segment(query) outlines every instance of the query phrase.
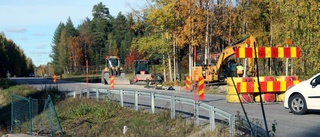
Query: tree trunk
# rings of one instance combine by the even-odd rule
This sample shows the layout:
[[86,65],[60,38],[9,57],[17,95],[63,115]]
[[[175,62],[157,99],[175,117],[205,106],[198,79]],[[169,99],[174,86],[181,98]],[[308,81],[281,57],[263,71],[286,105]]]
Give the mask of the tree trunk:
[[172,70],[171,61],[171,57],[172,56],[168,55],[168,61],[169,75],[169,80],[171,83],[172,79]]
[[205,41],[205,54],[204,58],[205,56],[204,60],[206,65],[207,65],[209,61],[208,62],[209,58],[208,60],[210,54],[209,49],[209,14],[208,16],[209,10],[209,0],[207,4],[206,17],[206,26]]
[[174,66],[173,67],[173,77],[174,77],[173,81],[176,81],[176,42],[175,44],[176,40],[175,42],[175,37],[174,35],[173,46],[173,62]]
[[166,71],[165,60],[165,56],[163,54],[163,81],[166,81]]

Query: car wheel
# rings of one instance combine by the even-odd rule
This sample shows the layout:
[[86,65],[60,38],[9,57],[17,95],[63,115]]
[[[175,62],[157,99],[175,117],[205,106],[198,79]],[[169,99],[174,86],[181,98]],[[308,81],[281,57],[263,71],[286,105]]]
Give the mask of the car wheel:
[[289,103],[289,107],[292,113],[300,115],[306,113],[307,111],[307,107],[306,102],[304,98],[301,94],[297,94],[293,95],[291,98],[290,96]]

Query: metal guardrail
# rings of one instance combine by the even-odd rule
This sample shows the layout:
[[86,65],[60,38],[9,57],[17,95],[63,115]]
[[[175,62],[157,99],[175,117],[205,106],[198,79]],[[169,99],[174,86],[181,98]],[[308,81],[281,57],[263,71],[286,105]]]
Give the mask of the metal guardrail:
[[[193,106],[195,105],[196,114],[194,116],[196,122],[196,126],[200,124],[199,119],[200,121],[200,109],[205,110],[209,112],[209,118],[210,130],[212,131],[215,129],[216,125],[216,116],[219,116],[228,121],[224,121],[229,124],[229,132],[231,137],[235,137],[236,125],[236,116],[228,112],[222,110],[218,108],[207,104],[203,102],[194,102],[194,100],[193,99],[176,96],[174,96],[162,94],[151,92],[133,91],[123,90],[116,90],[102,89],[90,88],[88,93],[93,93],[97,96],[95,97],[98,101],[100,99],[100,95],[108,95],[106,96],[112,99],[111,96],[115,97],[115,94],[119,95],[119,100],[121,107],[124,107],[124,95],[133,96],[134,98],[134,110],[138,111],[139,109],[139,96],[144,97],[150,97],[150,101],[151,113],[155,113],[156,103],[158,103],[154,100],[157,99],[162,100],[170,102],[171,118],[175,118],[176,114],[176,103],[179,103],[188,105]],[[255,125],[254,126],[254,131],[251,131],[251,136],[266,136],[267,133],[262,129]],[[87,95],[87,89],[82,89],[79,94],[80,94],[80,97]],[[71,96],[76,97],[77,92],[71,92],[66,96]],[[241,122],[242,123],[246,123],[245,119],[240,118]],[[248,127],[247,123],[242,125],[243,126]]]

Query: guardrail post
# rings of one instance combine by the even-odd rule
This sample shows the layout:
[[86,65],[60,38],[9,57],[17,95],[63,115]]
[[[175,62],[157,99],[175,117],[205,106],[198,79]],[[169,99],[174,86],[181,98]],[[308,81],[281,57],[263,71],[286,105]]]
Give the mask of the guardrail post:
[[96,100],[99,101],[99,89],[97,89],[96,92]]
[[214,108],[215,107],[211,106],[209,108],[209,114],[210,126],[210,130],[213,131],[214,131],[215,127],[215,113]]
[[138,91],[134,91],[135,97],[134,103],[135,101],[134,106],[135,111],[138,111]]
[[155,112],[155,95],[154,94],[156,93],[151,92],[150,97],[151,95],[151,109],[153,115]]
[[170,100],[171,104],[171,119],[174,119],[175,117],[175,96],[171,96],[171,102]]
[[73,93],[73,98],[76,98],[76,89]]
[[123,90],[120,90],[120,103],[121,107],[124,107],[124,103],[123,100],[124,102],[123,97]]
[[235,128],[233,120],[233,116],[232,114],[229,118],[229,127],[230,137],[234,137],[234,132]]
[[199,123],[199,108],[200,102],[197,102],[196,105],[196,124],[198,127]]
[[79,92],[80,95],[80,98],[82,98],[82,90],[80,90],[80,94]]

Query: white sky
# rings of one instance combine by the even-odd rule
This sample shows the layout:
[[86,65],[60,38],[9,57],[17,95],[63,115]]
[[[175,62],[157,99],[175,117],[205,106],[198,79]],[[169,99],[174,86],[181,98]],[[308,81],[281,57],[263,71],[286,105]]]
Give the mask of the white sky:
[[144,6],[146,0],[108,0],[104,1],[94,0],[4,0],[0,2],[0,32],[4,32],[7,38],[13,40],[17,45],[23,49],[27,57],[30,57],[35,65],[38,66],[42,64],[46,64],[51,61],[49,54],[51,54],[51,47],[53,35],[55,30],[60,22],[66,23],[68,17],[70,17],[75,27],[76,27],[87,17],[92,18],[92,10],[93,6],[101,2],[108,8],[112,16],[116,17],[116,15],[120,12],[126,15],[127,13],[131,11],[131,7],[138,9]]

